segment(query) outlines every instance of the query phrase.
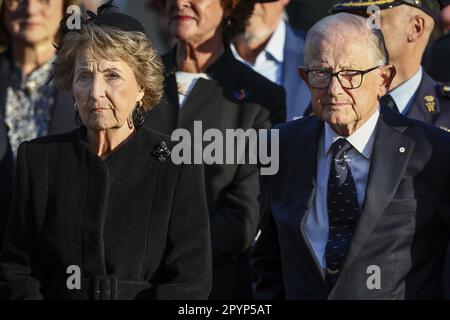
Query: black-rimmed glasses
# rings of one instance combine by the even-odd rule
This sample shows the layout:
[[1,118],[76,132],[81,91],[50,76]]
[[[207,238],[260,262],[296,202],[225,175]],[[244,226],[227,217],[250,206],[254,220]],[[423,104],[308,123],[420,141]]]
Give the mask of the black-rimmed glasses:
[[355,89],[359,88],[362,84],[363,79],[364,75],[380,67],[381,66],[377,66],[366,70],[341,70],[337,72],[332,72],[328,70],[320,69],[305,70],[306,76],[307,74],[308,84],[312,87],[318,89],[323,89],[327,88],[330,84],[332,77],[336,77],[343,88],[348,89]]

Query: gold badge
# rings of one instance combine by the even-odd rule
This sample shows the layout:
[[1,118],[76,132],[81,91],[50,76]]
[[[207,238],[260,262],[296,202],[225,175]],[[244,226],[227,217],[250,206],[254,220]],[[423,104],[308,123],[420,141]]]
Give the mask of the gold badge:
[[430,113],[435,111],[435,97],[433,96],[425,96],[424,98],[426,102],[425,105]]
[[449,128],[445,126],[440,126],[440,130],[441,129],[445,131],[450,132],[450,128]]

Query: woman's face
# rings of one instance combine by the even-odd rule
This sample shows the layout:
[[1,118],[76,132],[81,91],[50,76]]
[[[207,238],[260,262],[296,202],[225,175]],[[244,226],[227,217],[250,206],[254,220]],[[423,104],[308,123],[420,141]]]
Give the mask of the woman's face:
[[225,12],[223,5],[221,0],[167,0],[165,4],[165,8],[168,19],[170,32],[173,36],[179,40],[185,41],[189,43],[199,44],[216,36],[222,37],[220,28]]
[[59,29],[61,21],[63,17],[63,0],[5,0],[4,13],[5,23],[7,31],[12,40],[22,42],[26,44],[38,44],[44,41],[54,41],[56,35]]
[[145,93],[143,88],[138,84],[132,69],[127,63],[122,60],[111,61],[95,57],[88,49],[80,49],[77,53],[75,64],[72,88],[82,122],[90,130],[96,131],[119,128],[127,124],[127,120],[131,115],[137,103],[141,101]]

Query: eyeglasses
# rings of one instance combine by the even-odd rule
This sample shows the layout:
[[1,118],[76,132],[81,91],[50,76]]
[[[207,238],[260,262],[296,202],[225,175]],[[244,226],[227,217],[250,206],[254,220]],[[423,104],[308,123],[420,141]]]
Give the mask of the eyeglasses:
[[341,86],[346,89],[355,89],[359,88],[362,84],[364,75],[382,66],[378,66],[365,70],[341,70],[337,72],[332,72],[328,70],[305,70],[306,76],[307,74],[308,84],[312,87],[318,89],[323,89],[327,88],[330,84],[332,77],[337,77],[338,80]]
[[[27,3],[32,0],[5,0],[5,3],[8,10],[13,11],[20,9],[24,9],[25,8]],[[37,1],[41,6],[42,7],[49,7],[53,1],[54,0],[37,0]]]

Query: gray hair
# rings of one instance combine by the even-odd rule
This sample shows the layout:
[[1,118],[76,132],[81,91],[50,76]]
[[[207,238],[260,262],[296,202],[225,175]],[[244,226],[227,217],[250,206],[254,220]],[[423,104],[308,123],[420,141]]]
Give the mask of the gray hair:
[[142,100],[144,109],[149,110],[155,106],[160,100],[163,94],[163,83],[164,79],[163,72],[164,67],[160,56],[152,46],[146,35],[140,32],[130,32],[104,26],[99,26],[92,24],[88,24],[82,28],[79,32],[70,32],[64,36],[64,40],[54,63],[54,78],[56,87],[61,90],[71,91],[75,65],[75,61],[80,49],[88,49],[96,57],[103,58],[112,61],[117,58],[121,59],[131,67],[138,83],[146,90]]
[[384,65],[389,63],[389,57],[382,32],[380,29],[369,28],[366,18],[354,14],[346,13],[338,13],[326,17],[318,21],[308,32],[305,43],[304,52],[304,61],[305,65],[309,64],[313,56],[312,50],[314,47],[314,42],[321,38],[340,37],[348,38],[349,42],[357,40],[355,33],[359,37],[364,37],[369,51],[362,53],[369,55],[375,64],[380,65]]

